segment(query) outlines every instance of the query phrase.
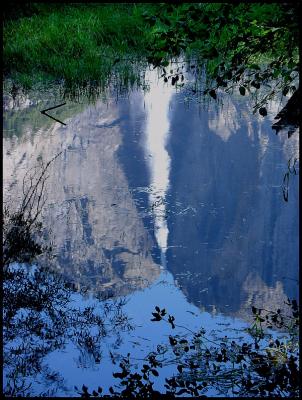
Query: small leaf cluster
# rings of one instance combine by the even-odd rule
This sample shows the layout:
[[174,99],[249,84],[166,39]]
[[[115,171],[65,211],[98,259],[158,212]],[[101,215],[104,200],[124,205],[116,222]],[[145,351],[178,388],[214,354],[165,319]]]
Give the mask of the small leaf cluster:
[[[240,342],[240,340],[232,340],[226,337],[219,342],[207,338],[205,329],[201,328],[189,338],[182,337],[178,335],[169,335],[169,341],[177,371],[172,377],[166,378],[164,386],[167,392],[161,394],[154,390],[152,377],[159,377],[158,369],[165,366],[165,361],[157,359],[162,355],[161,346],[158,346],[157,352],[150,353],[140,372],[131,373],[130,354],[120,363],[121,371],[112,375],[122,382],[116,389],[110,388],[110,394],[121,398],[149,398],[153,396],[166,396],[173,398],[177,396],[206,397],[207,390],[213,390],[224,395],[232,393],[233,396],[276,397],[297,397],[299,389],[299,368],[297,352],[285,341],[267,339],[263,332],[250,330],[254,342]],[[279,309],[275,312],[269,312],[264,315],[262,310],[254,306],[251,309],[257,323],[272,322],[277,326],[287,327],[288,316],[283,315]],[[168,314],[166,310],[156,306],[152,321],[156,322],[163,321],[172,325],[170,316],[170,321],[164,318]],[[292,317],[296,320],[294,327],[297,332],[298,306],[296,300],[288,300],[288,304],[292,310]],[[177,326],[173,317],[173,326]],[[81,395],[87,397],[87,391]],[[171,359],[167,362],[171,365]]]
[[[148,355],[146,362],[141,368],[140,372],[131,372],[130,357],[130,352],[127,356],[123,358],[119,365],[121,372],[117,372],[113,373],[113,377],[120,380],[120,384],[115,387],[110,386],[109,391],[110,395],[104,396],[107,397],[114,396],[118,398],[136,398],[141,399],[152,398],[161,396],[161,393],[154,389],[153,384],[154,386],[153,378],[159,376],[157,368],[163,366],[156,358],[156,354],[152,353]],[[87,387],[83,386],[81,392],[77,392],[83,397],[98,397],[102,390],[99,386],[97,393],[94,389],[90,394]]]
[[161,310],[157,305],[155,308],[155,312],[152,312],[152,314],[154,318],[151,319],[151,321],[160,322],[158,321],[164,320],[168,322],[171,325],[172,329],[175,329],[175,325],[174,323],[175,319],[174,316],[170,315],[168,315],[168,320],[164,319],[164,317],[167,313],[165,309],[163,309]]
[[[267,115],[266,103],[279,93],[285,96],[289,93],[294,93],[297,88],[295,82],[298,78],[299,66],[298,44],[299,38],[298,5],[247,3],[234,4],[226,3],[209,4],[197,3],[178,3],[176,4],[162,4],[155,6],[143,13],[143,17],[148,25],[152,28],[151,35],[152,40],[147,50],[149,51],[148,62],[158,66],[168,66],[168,60],[185,53],[189,59],[196,58],[196,72],[201,64],[206,65],[207,81],[207,88],[201,91],[216,100],[218,89],[229,91],[235,88],[241,96],[256,92],[257,98],[254,108],[263,117]],[[275,88],[271,87],[271,82],[275,82]]]

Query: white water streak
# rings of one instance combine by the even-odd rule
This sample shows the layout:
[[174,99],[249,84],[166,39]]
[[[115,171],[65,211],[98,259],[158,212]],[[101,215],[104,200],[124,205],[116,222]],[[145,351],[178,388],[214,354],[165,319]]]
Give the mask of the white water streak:
[[146,134],[146,154],[149,160],[149,164],[151,179],[150,185],[152,190],[149,196],[149,203],[153,210],[155,225],[155,235],[158,244],[162,252],[162,262],[164,263],[166,250],[168,241],[168,228],[166,218],[166,205],[165,198],[169,185],[170,158],[166,148],[166,144],[168,139],[170,127],[169,112],[169,106],[172,96],[175,91],[171,84],[163,85],[162,79],[158,79],[158,72],[154,70],[148,72],[147,78],[150,84],[150,89],[145,95],[145,105],[147,113]]

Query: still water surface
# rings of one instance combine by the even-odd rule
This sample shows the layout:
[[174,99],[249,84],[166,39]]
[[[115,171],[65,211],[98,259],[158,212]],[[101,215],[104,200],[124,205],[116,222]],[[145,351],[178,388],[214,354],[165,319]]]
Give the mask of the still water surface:
[[[298,298],[298,177],[290,176],[289,201],[283,201],[282,184],[289,158],[298,157],[298,131],[289,139],[284,135],[275,135],[270,126],[280,104],[271,103],[268,118],[251,114],[251,105],[245,96],[224,96],[219,106],[214,102],[204,105],[190,101],[184,92],[177,93],[174,87],[162,84],[154,71],[150,75],[150,90],[146,93],[136,91],[123,98],[79,104],[70,101],[53,115],[63,119],[67,126],[53,122],[38,112],[51,102],[26,104],[21,107],[7,107],[4,117],[4,199],[17,204],[24,174],[41,159],[48,161],[58,153],[63,152],[51,167],[47,184],[47,202],[42,219],[55,244],[55,270],[77,289],[85,289],[86,295],[74,294],[72,300],[79,308],[90,303],[103,308],[98,298],[123,299],[122,309],[132,325],[101,340],[101,362],[68,339],[61,348],[46,355],[43,362],[50,370],[59,372],[59,378],[52,380],[38,373],[32,377],[32,395],[52,389],[51,395],[75,396],[74,384],[80,387],[84,384],[93,390],[100,385],[106,390],[113,383],[112,372],[117,371],[109,352],[131,356],[139,361],[159,344],[166,343],[172,328],[162,323],[150,322],[151,313],[156,305],[167,309],[179,324],[194,330],[202,326],[210,333],[223,336],[246,327],[251,319],[251,304],[273,310],[279,307],[287,297]],[[174,374],[176,366],[168,365],[158,380],[157,387],[162,388],[164,377]],[[186,331],[178,327],[178,333]]]

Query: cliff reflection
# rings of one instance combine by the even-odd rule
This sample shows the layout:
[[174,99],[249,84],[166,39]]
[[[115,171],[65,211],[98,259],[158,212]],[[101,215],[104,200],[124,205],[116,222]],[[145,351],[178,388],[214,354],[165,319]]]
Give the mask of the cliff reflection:
[[50,129],[36,131],[29,141],[26,136],[4,140],[4,151],[6,155],[4,162],[5,172],[4,176],[5,194],[10,186],[10,195],[16,199],[20,196],[23,174],[35,164],[37,156],[45,161],[52,155],[64,151],[52,168],[47,182],[48,192],[48,204],[43,214],[45,228],[52,231],[56,250],[56,269],[60,271],[65,278],[74,283],[76,287],[84,287],[94,293],[102,292],[105,297],[110,296],[122,295],[147,286],[159,275],[159,267],[152,261],[151,252],[153,243],[138,214],[129,189],[126,178],[117,158],[116,153],[121,143],[120,124],[113,123],[119,119],[117,106],[111,103],[109,108],[100,102],[93,106],[89,106],[81,113],[67,120],[67,128],[54,123]]
[[[289,205],[283,201],[281,185],[288,158],[298,147],[298,132],[291,138],[276,136],[270,127],[270,121],[250,117],[246,103],[233,100],[215,113],[213,109],[199,110],[193,106],[189,113],[179,103],[175,102],[171,121],[171,138],[169,149],[171,160],[171,170],[169,198],[171,214],[168,219],[169,235],[167,257],[167,267],[174,275],[178,284],[191,302],[202,308],[230,314],[247,315],[251,303],[273,308],[281,305],[287,296],[298,298],[298,180],[292,181]],[[181,213],[176,210],[181,207],[187,212]]]
[[[215,111],[211,103],[206,111],[193,104],[189,110],[184,105],[183,95],[166,92],[162,107],[156,108],[152,95],[162,96],[162,90],[153,88],[146,100],[147,110],[143,108],[144,99],[142,93],[136,93],[121,105],[97,103],[65,121],[69,124],[65,129],[57,124],[46,130],[41,129],[29,137],[4,139],[5,186],[16,192],[24,174],[34,163],[33,155],[47,159],[61,151],[63,152],[49,178],[49,203],[44,215],[46,226],[54,231],[57,251],[57,269],[78,287],[83,287],[105,296],[124,295],[136,289],[147,287],[160,274],[160,268],[152,259],[156,245],[165,252],[167,266],[189,301],[202,308],[228,314],[249,315],[249,303],[266,302],[270,308],[281,303],[286,296],[298,298],[298,179],[291,179],[289,202],[285,203],[282,196],[282,181],[289,158],[298,156],[298,131],[289,139],[280,134],[276,136],[271,129],[271,120],[252,116],[246,100],[233,98]],[[159,132],[154,121],[157,109],[164,118]],[[151,209],[155,201],[158,208]]]

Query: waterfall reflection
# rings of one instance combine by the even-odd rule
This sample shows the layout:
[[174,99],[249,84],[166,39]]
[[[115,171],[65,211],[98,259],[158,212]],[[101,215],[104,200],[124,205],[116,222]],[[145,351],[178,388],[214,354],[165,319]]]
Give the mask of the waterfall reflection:
[[153,190],[149,192],[149,203],[153,213],[154,219],[154,228],[156,240],[161,251],[161,258],[162,268],[166,265],[165,257],[167,246],[169,232],[166,219],[166,196],[169,186],[170,157],[166,149],[166,144],[168,139],[170,127],[169,114],[169,107],[172,95],[175,90],[171,85],[164,86],[159,82],[158,71],[153,70],[147,72],[147,78],[150,84],[150,89],[145,95],[145,104],[147,111],[147,119],[145,132],[147,141],[145,151],[149,160],[149,164],[151,180],[150,186]]

